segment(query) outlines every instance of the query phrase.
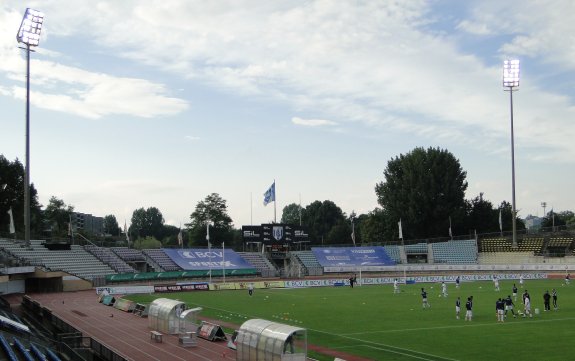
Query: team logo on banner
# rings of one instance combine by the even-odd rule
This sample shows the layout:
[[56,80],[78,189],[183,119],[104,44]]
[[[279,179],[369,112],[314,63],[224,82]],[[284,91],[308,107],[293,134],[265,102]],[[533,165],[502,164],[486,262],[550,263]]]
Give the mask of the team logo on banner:
[[273,229],[273,237],[278,241],[279,241],[283,238],[284,232],[284,230],[282,226],[274,226]]

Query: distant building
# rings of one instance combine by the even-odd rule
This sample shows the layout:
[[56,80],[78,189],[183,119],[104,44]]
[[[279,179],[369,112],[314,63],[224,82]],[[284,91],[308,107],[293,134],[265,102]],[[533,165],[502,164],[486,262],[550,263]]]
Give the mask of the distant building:
[[543,221],[543,218],[531,215],[528,215],[525,219],[525,225],[528,230],[535,231],[540,229]]
[[75,231],[86,232],[95,235],[100,235],[104,233],[104,217],[96,217],[90,214],[86,214],[77,212],[73,212],[71,216],[72,218],[72,223]]

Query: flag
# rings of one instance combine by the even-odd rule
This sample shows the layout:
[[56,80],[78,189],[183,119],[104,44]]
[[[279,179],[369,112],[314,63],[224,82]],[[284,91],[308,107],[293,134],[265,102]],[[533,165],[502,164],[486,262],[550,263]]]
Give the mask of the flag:
[[181,246],[183,246],[183,240],[182,229],[180,228],[177,238],[178,240],[178,244]]
[[449,235],[452,239],[453,238],[452,234],[451,219],[449,215]]
[[500,232],[502,232],[502,213],[500,208],[499,213],[499,222]]
[[128,230],[127,225],[125,220],[124,229],[124,231],[127,243],[129,244],[130,242]]
[[551,211],[552,217],[552,230],[554,230],[555,216],[555,215],[552,207]]
[[210,223],[207,223],[207,228],[206,239],[208,243],[208,247],[211,247],[210,239],[209,230]]
[[71,214],[69,216],[68,232],[68,236],[73,237],[73,229],[72,225]]
[[399,231],[399,238],[402,239],[403,239],[402,229],[402,225],[401,218],[398,223]]
[[263,202],[264,206],[272,202],[275,202],[275,180],[270,187],[264,194],[264,200]]
[[10,209],[6,212],[9,214],[10,220],[9,228],[10,234],[15,234],[15,227],[13,217],[12,209],[10,206]]
[[356,245],[355,236],[355,231],[353,223],[352,224],[352,231],[351,236],[354,246]]

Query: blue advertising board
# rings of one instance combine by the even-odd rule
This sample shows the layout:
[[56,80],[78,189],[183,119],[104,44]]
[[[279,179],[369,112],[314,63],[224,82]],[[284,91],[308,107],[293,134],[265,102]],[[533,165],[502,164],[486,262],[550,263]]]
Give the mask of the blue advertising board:
[[224,249],[226,250],[212,248],[211,250],[205,249],[172,249],[164,248],[163,251],[179,266],[185,270],[197,270],[218,269],[253,269],[255,268],[234,251],[230,249]]
[[395,263],[386,252],[384,247],[378,246],[372,247],[342,247],[334,248],[314,247],[312,250],[319,263],[324,267],[337,266],[393,266]]

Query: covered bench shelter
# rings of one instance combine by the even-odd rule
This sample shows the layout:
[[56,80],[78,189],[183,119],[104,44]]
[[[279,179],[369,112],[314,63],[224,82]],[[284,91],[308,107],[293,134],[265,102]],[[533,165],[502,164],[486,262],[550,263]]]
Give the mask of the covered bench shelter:
[[148,313],[149,327],[153,330],[167,334],[178,334],[180,331],[180,315],[185,311],[186,307],[185,303],[180,301],[164,298],[160,298],[155,300],[150,304]]
[[305,361],[307,354],[307,334],[305,329],[261,319],[252,319],[243,323],[238,332],[236,340],[237,347],[236,360],[241,361]]

